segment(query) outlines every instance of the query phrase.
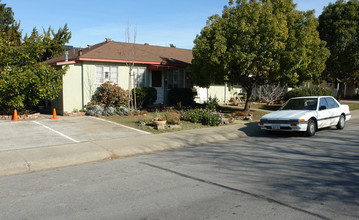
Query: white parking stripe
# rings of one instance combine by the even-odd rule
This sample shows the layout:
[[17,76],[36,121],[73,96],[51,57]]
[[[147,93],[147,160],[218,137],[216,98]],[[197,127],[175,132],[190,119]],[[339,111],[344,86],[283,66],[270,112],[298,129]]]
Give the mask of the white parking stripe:
[[78,143],[80,142],[66,135],[61,133],[61,132],[55,130],[47,126],[36,121],[33,121],[33,123],[40,125],[60,135],[76,143]]
[[151,133],[137,129],[123,125],[115,122],[99,118],[90,116],[90,118],[97,119],[97,120],[106,121],[106,122],[121,126],[126,128],[130,129],[146,134],[151,134]]

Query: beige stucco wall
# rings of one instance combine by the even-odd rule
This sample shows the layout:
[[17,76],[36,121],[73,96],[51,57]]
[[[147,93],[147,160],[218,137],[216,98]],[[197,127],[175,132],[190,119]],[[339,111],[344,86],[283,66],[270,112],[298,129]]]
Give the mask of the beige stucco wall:
[[69,112],[73,112],[74,108],[78,110],[82,109],[82,79],[81,75],[82,71],[82,64],[71,64],[73,65],[69,65],[69,68],[66,73],[63,77],[63,113]]
[[[124,64],[120,64],[99,62],[83,62],[85,63],[70,64],[68,70],[63,78],[63,85],[62,98],[61,95],[57,98],[62,100],[63,107],[63,111],[61,114],[74,111],[83,109],[91,99],[93,95],[97,89],[101,84],[96,84],[96,65],[117,66],[118,70],[118,82],[116,82],[119,86],[125,90],[127,90],[129,86],[129,67]],[[148,70],[146,70],[146,84],[149,84],[148,79],[149,77]],[[53,103],[60,105],[62,101],[57,101]],[[142,65],[138,68],[146,68],[146,65]]]
[[129,67],[125,66],[127,65],[121,65],[123,66],[119,66],[118,71],[118,82],[119,80],[118,84],[122,89],[127,90],[129,87]]

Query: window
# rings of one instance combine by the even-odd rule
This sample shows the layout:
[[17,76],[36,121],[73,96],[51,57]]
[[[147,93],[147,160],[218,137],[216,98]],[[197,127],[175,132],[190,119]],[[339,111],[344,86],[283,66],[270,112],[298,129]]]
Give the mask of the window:
[[280,109],[281,110],[316,110],[317,106],[317,99],[315,98],[293,98],[295,99],[291,99],[283,105]]
[[172,89],[173,88],[184,88],[185,77],[185,73],[184,70],[170,70],[167,72],[168,76],[168,88]]
[[320,103],[319,108],[322,110],[329,109],[328,103],[327,102],[325,98],[320,98]]
[[326,98],[326,99],[328,103],[330,108],[338,108],[339,106],[336,101],[332,98],[330,97],[331,98]]
[[152,87],[162,87],[162,72],[160,71],[152,71]]
[[136,87],[145,87],[146,85],[146,79],[145,75],[146,71],[144,68],[138,68],[134,71],[136,82]]
[[178,81],[178,88],[184,88],[184,79],[185,75],[184,77],[185,73],[184,70],[180,70],[179,72]]
[[178,71],[176,70],[174,71],[173,72],[173,88],[178,88]]
[[111,81],[115,83],[118,83],[118,67],[116,66],[96,66],[96,82],[97,84],[101,84],[107,81]]

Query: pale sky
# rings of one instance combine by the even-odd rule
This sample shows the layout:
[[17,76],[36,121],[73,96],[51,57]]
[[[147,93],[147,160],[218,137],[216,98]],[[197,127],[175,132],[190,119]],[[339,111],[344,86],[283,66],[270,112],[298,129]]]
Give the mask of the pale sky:
[[[137,25],[137,34],[136,43],[148,43],[151,45],[168,46],[172,44],[179,48],[192,49],[193,45],[193,41],[197,35],[205,25],[208,17],[214,14],[220,14],[224,6],[228,4],[228,0],[179,0],[175,1],[171,0],[104,0],[100,1],[83,0],[2,0],[1,2],[12,8],[14,12],[16,20],[21,22],[21,28],[24,33],[30,33],[35,26],[42,34],[42,28],[46,29],[50,26],[56,30],[67,22],[69,28],[72,33],[72,37],[68,45],[85,47],[89,44],[92,45],[105,41],[105,38],[111,38],[116,41],[126,41],[126,28],[130,23],[131,29],[131,36],[133,36],[133,30]],[[321,13],[323,8],[336,0],[293,0],[297,5],[297,10],[310,10],[315,9],[317,18]]]

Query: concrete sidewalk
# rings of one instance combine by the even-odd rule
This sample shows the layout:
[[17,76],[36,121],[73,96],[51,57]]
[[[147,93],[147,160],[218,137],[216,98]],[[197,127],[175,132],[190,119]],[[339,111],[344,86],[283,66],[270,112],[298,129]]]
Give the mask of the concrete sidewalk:
[[[259,134],[260,130],[256,122],[247,122],[243,121],[232,125],[217,127],[159,134],[155,134],[131,137],[126,137],[115,139],[101,140],[97,140],[85,142],[44,147],[4,151],[0,152],[0,177],[5,176],[32,172],[56,168],[112,159],[127,157],[136,155],[147,154],[163,151],[201,145],[242,138]],[[352,119],[359,118],[359,110],[352,112]]]

